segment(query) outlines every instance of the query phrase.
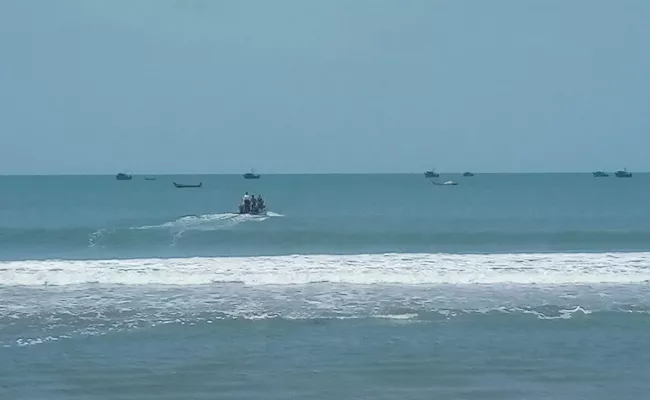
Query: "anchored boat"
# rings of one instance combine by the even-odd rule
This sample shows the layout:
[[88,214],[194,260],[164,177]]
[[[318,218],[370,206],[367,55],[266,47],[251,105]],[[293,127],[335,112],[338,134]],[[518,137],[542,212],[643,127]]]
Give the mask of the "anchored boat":
[[174,182],[173,181],[173,185],[177,188],[201,188],[202,186],[202,182],[201,182],[198,184],[181,184]]
[[252,171],[244,174],[243,173],[243,177],[246,179],[260,179],[260,175],[255,173],[254,170],[250,170]]
[[132,175],[124,173],[118,173],[116,176],[116,180],[130,180],[132,179]]
[[615,174],[616,177],[619,178],[628,178],[632,177],[632,173],[628,172],[626,168],[622,170],[618,170]]
[[425,178],[437,178],[440,176],[439,173],[435,172],[435,169],[432,169],[432,170],[424,172]]

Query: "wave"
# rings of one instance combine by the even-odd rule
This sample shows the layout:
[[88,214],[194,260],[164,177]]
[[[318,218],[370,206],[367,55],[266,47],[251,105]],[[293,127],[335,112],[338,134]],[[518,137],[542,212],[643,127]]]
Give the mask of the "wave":
[[0,346],[26,346],[77,337],[155,327],[175,329],[210,329],[214,325],[266,322],[283,324],[302,323],[342,323],[352,319],[358,323],[405,324],[428,323],[461,323],[464,330],[472,323],[475,328],[511,326],[528,327],[533,323],[600,324],[634,326],[645,330],[650,313],[650,298],[647,281],[649,275],[650,253],[613,253],[609,254],[508,254],[504,255],[396,254],[341,256],[300,256],[73,261],[64,260],[0,262]]
[[252,286],[269,285],[305,285],[319,283],[363,285],[467,285],[482,284],[493,285],[504,284],[527,285],[606,284],[644,284],[650,281],[650,253],[553,253],[547,254],[371,254],[351,255],[306,255],[255,257],[226,257],[161,259],[89,260],[37,260],[0,262],[0,285],[22,286],[103,284],[108,285],[169,285],[176,286],[230,284],[234,283]]
[[71,339],[78,337],[101,336],[111,333],[125,332],[156,327],[160,329],[175,329],[181,325],[183,329],[210,330],[204,334],[212,335],[212,329],[223,329],[223,324],[253,324],[257,323],[292,324],[308,323],[319,324],[337,324],[352,320],[357,324],[411,324],[436,323],[453,328],[456,323],[463,323],[463,329],[490,329],[494,327],[514,327],[534,330],[552,322],[560,330],[563,324],[569,329],[575,329],[574,320],[582,327],[603,324],[624,325],[631,329],[644,330],[647,326],[649,310],[591,310],[580,306],[560,307],[548,307],[476,309],[439,309],[391,314],[382,312],[332,315],[303,313],[248,312],[240,311],[183,313],[164,311],[130,312],[123,315],[107,315],[99,309],[92,317],[70,313],[39,313],[40,318],[28,317],[24,315],[7,318],[0,315],[0,324],[6,323],[7,328],[0,330],[0,348],[23,347]]

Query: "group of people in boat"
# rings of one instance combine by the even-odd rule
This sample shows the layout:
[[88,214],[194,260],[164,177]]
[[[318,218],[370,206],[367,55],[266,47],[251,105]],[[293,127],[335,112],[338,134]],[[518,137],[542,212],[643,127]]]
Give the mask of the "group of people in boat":
[[265,211],[265,205],[264,200],[261,195],[250,195],[247,191],[242,199],[242,202],[239,207],[239,214],[257,214]]

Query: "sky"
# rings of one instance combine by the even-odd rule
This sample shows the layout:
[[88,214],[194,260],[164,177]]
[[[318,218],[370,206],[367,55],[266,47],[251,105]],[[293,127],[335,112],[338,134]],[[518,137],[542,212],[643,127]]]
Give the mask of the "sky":
[[650,0],[406,0],[256,0],[1,0],[0,5],[0,174],[112,174],[123,170],[135,173],[240,173],[254,168],[261,173],[419,172],[434,167],[440,171],[513,172],[546,172],[612,170],[650,171]]

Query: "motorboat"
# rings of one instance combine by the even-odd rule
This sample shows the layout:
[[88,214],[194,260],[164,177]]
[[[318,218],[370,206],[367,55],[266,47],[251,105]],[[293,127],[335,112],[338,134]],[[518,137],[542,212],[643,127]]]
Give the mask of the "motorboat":
[[267,211],[266,207],[259,208],[255,210],[252,210],[248,212],[245,211],[243,205],[240,205],[238,210],[238,214],[257,215],[266,215]]
[[[251,209],[247,210],[245,204],[242,202],[238,207],[238,214],[259,215],[266,215],[267,211],[267,207],[262,199],[261,206],[258,199],[258,202],[250,204]],[[255,207],[251,207],[254,205],[255,203]]]
[[238,208],[238,214],[259,215],[266,215],[267,209],[265,205],[261,207],[247,211],[246,211],[244,206],[242,203]]

